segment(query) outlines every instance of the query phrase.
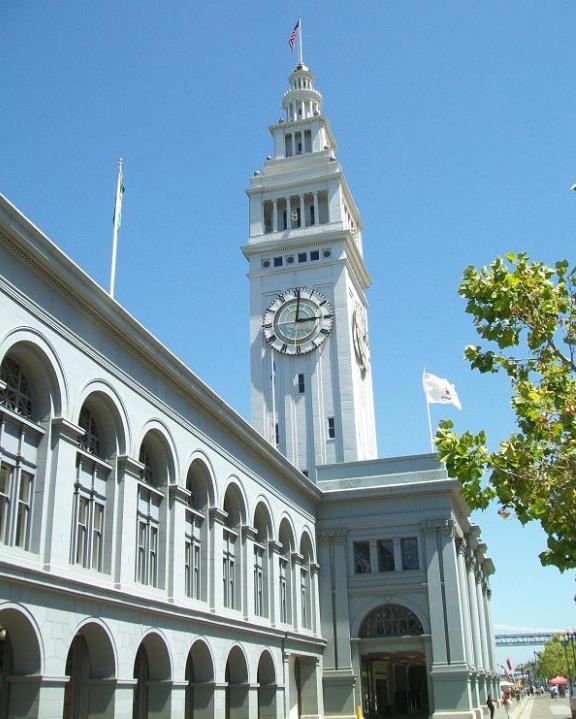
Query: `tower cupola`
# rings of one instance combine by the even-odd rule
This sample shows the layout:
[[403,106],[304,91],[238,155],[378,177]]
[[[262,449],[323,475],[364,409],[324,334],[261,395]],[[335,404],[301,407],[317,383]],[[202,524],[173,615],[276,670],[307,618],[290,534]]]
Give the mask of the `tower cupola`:
[[320,115],[322,110],[322,95],[314,86],[314,76],[310,69],[300,62],[289,76],[289,88],[284,94],[282,102],[283,107],[286,113],[286,121],[291,122]]

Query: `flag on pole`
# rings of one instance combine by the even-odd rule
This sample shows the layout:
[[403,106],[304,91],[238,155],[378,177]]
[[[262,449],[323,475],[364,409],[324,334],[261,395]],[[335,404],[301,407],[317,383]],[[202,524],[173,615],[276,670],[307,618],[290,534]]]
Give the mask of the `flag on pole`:
[[117,191],[113,216],[113,227],[116,227],[116,229],[120,229],[121,225],[122,207],[123,197],[125,190],[123,179],[123,172],[122,163],[119,166],[119,173]]
[[512,670],[512,664],[510,658],[507,658],[506,660],[506,664],[510,673]]
[[453,384],[444,379],[424,371],[423,374],[423,385],[426,397],[427,403],[452,404],[461,411],[462,407],[455,388]]
[[297,33],[300,31],[300,18],[299,18],[290,35],[288,43],[291,51],[291,53],[293,53],[296,40]]

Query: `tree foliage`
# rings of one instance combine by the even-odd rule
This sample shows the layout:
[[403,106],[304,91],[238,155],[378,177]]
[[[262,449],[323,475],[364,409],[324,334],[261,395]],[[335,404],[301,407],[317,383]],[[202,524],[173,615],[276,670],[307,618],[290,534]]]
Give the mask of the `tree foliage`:
[[575,363],[576,331],[576,268],[570,269],[567,261],[557,262],[554,269],[541,262],[532,262],[524,253],[499,258],[480,270],[470,265],[465,271],[458,293],[467,300],[466,312],[472,315],[476,331],[485,344],[466,346],[465,356],[472,368],[484,373],[504,373],[508,377],[512,392],[511,403],[516,416],[516,430],[501,442],[497,451],[488,451],[486,432],[455,434],[452,421],[442,420],[435,439],[441,461],[445,462],[449,473],[461,481],[464,496],[473,509],[484,509],[495,499],[501,504],[501,516],[515,514],[521,522],[539,521],[547,535],[547,550],[539,554],[542,565],[556,565],[560,570],[576,567],[576,367]]
[[551,678],[559,675],[568,678],[574,676],[574,657],[571,646],[568,644],[565,652],[559,637],[556,636],[546,642],[543,651],[538,653],[537,669],[538,675],[543,678]]

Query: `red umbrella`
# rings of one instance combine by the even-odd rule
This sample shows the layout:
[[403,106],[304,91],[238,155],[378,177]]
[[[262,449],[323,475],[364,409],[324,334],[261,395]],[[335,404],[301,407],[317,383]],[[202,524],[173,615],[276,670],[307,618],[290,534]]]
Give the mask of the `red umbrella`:
[[558,686],[559,685],[566,685],[568,684],[568,680],[564,677],[560,676],[557,676],[553,678],[548,680],[549,684]]

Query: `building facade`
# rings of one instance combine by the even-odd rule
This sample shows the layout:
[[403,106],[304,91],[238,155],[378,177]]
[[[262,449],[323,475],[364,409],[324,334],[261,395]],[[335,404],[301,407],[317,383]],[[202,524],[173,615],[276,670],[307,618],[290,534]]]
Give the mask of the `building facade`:
[[4,197],[0,203],[0,717],[55,717],[306,719],[355,717],[362,706],[366,718],[411,714],[478,719],[496,681],[488,583],[493,567],[454,482],[431,455],[379,460],[377,456],[365,291],[370,284],[362,253],[362,222],[335,154],[336,145],[310,70],[301,64],[292,72],[283,101],[285,118],[271,128],[274,153],[251,182],[249,242],[242,249],[249,263],[253,426],[247,423],[87,276]]

